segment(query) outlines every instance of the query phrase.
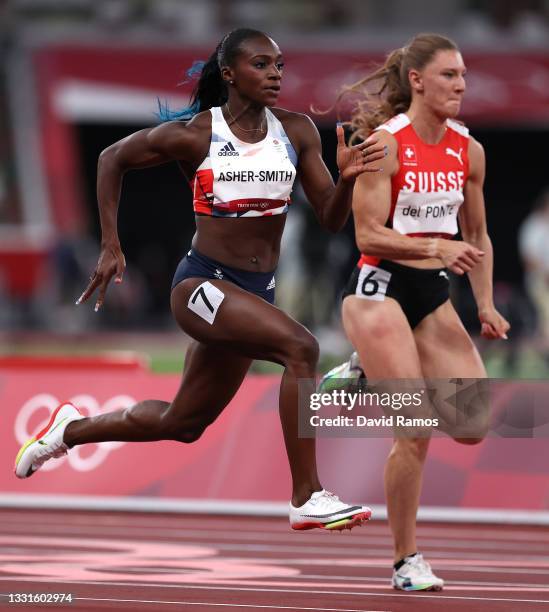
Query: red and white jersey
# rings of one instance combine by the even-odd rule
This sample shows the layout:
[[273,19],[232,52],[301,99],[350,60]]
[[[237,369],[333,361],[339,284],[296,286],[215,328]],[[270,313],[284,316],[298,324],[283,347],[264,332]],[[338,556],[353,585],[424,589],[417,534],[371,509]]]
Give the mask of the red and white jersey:
[[[446,131],[441,141],[434,145],[423,142],[416,133],[408,116],[400,113],[375,129],[384,130],[392,134],[397,141],[399,169],[391,180],[391,207],[387,226],[402,234],[412,236],[452,238],[458,231],[457,213],[464,200],[463,190],[469,173],[468,147],[469,143],[469,130],[463,125],[448,118]],[[377,262],[378,258],[362,255],[359,265]]]
[[296,175],[297,155],[280,122],[268,108],[265,109],[267,125],[267,134],[263,140],[252,144],[241,141],[233,134],[224,118],[220,107],[214,107],[210,109],[212,117],[212,135],[208,154],[197,170],[190,183],[193,194],[193,206],[196,214],[220,217],[237,217],[270,216],[286,213],[290,202],[290,195]]

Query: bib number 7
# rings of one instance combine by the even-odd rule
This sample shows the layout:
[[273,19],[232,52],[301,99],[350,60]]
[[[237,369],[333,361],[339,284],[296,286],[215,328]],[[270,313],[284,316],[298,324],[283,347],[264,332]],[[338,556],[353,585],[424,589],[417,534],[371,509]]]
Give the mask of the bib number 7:
[[225,296],[225,294],[212,284],[207,281],[199,285],[193,292],[189,299],[187,306],[189,309],[206,321],[211,325],[213,324],[219,307]]
[[392,275],[390,272],[368,264],[363,264],[358,277],[355,293],[358,297],[382,302],[385,298],[388,285]]

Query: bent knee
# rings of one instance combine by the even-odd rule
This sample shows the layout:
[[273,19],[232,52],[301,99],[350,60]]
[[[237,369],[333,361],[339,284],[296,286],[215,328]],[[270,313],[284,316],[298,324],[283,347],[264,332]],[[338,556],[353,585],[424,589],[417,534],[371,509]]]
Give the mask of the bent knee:
[[347,333],[354,338],[362,338],[365,340],[373,338],[381,342],[390,342],[395,338],[400,339],[404,328],[408,327],[406,320],[402,318],[405,315],[399,316],[395,315],[393,309],[380,308],[378,307],[362,311],[357,310],[356,305],[349,313],[345,313],[344,324]]
[[489,422],[484,418],[470,424],[466,427],[459,427],[449,432],[452,438],[458,443],[466,445],[478,445],[485,439],[489,431]]
[[388,316],[382,312],[376,312],[374,316],[371,317],[371,323],[367,326],[368,335],[375,337],[379,341],[389,341],[394,337],[399,338],[401,333],[399,326],[395,324],[395,320]]
[[319,356],[319,346],[318,342],[314,336],[304,329],[302,332],[292,337],[287,340],[285,349],[286,355],[286,365],[300,365],[304,364],[308,366],[316,366]]
[[197,422],[194,418],[192,421],[181,418],[176,418],[167,410],[163,425],[165,439],[171,440],[188,444],[195,442],[202,436],[208,425],[208,423],[203,423]]
[[200,439],[206,428],[198,428],[180,428],[173,431],[170,436],[170,439],[179,442],[187,444],[193,443]]

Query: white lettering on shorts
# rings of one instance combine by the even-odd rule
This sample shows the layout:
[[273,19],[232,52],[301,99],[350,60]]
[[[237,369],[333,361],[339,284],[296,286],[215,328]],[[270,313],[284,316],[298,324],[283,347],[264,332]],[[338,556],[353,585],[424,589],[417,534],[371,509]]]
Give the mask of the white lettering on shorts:
[[188,302],[188,308],[196,314],[205,320],[211,325],[213,324],[219,307],[225,296],[225,294],[209,282],[207,281],[198,286],[191,295]]
[[382,301],[385,299],[387,288],[391,278],[392,274],[386,270],[364,263],[360,271],[356,288],[355,293],[358,297],[378,301]]

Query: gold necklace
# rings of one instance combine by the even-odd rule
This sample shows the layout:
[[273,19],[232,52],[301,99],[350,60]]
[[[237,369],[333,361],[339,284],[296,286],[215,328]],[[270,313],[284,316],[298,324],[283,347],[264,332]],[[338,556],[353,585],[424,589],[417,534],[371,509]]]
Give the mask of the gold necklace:
[[245,129],[240,126],[231,112],[227,102],[225,105],[225,107],[232,121],[241,131],[248,132],[263,132],[265,129],[266,119],[266,115],[264,115],[260,128]]

